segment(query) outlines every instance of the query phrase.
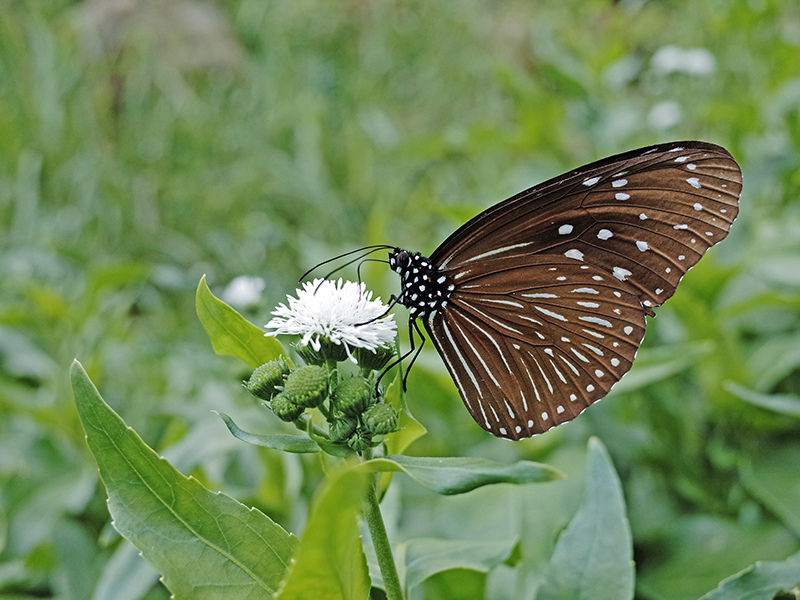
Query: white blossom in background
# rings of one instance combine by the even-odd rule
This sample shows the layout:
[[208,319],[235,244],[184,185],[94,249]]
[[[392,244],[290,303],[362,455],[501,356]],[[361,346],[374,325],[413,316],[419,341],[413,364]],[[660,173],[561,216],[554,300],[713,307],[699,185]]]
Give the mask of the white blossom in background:
[[396,325],[393,314],[385,315],[388,307],[381,302],[380,298],[372,299],[372,292],[367,291],[364,283],[359,283],[317,279],[303,284],[303,288],[296,291],[296,297],[287,296],[288,306],[280,303],[271,314],[275,316],[265,327],[274,330],[264,334],[271,336],[286,334],[302,336],[300,343],[318,351],[323,340],[343,346],[351,360],[355,361],[350,350],[357,348],[364,348],[371,351],[392,345],[396,334]]
[[232,306],[240,308],[244,308],[254,306],[260,301],[262,293],[265,287],[265,282],[261,277],[243,276],[238,276],[231,281],[222,292],[221,296],[223,301]]
[[663,74],[682,73],[698,76],[705,76],[712,75],[716,69],[716,61],[714,56],[707,48],[692,48],[686,49],[671,45],[666,45],[658,49],[651,58],[651,67],[656,71]]
[[663,130],[671,128],[680,123],[682,119],[682,110],[679,104],[673,101],[665,101],[654,105],[648,113],[647,118],[649,125],[655,129]]

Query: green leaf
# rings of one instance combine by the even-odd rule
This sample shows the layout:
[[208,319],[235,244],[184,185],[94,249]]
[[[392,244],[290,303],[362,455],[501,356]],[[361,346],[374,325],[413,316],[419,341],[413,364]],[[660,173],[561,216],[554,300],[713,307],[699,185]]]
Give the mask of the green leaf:
[[311,453],[320,451],[320,446],[313,440],[299,436],[284,434],[253,434],[245,431],[238,427],[235,423],[227,414],[216,411],[212,411],[219,415],[223,420],[231,433],[235,437],[247,443],[272,449],[293,453]]
[[264,330],[249,322],[239,313],[214,295],[209,289],[203,275],[198,286],[196,296],[196,309],[198,317],[208,335],[216,354],[234,356],[254,368],[282,356],[286,357],[285,351],[277,339],[265,336]]
[[796,417],[800,417],[800,396],[792,395],[762,394],[748,389],[733,382],[726,382],[725,387],[727,390],[741,399],[751,404],[779,413]]
[[537,595],[537,600],[629,600],[633,598],[634,580],[634,570],[632,554],[632,540],[620,482],[605,448],[597,438],[591,438],[589,444],[588,463],[586,477],[584,502],[558,540],[542,584]]
[[366,600],[370,591],[370,582],[366,560],[363,550],[356,516],[360,510],[368,486],[368,474],[359,468],[343,470],[329,477],[314,500],[307,525],[284,586],[277,598],[281,600]]
[[163,576],[163,581],[177,600],[249,600],[274,597],[297,543],[296,539],[259,511],[248,508],[226,495],[207,490],[195,479],[185,477],[144,443],[104,401],[80,364],[76,360],[71,367],[72,388],[89,447],[97,462],[108,493],[108,505],[116,529],[136,546]]
[[412,416],[401,394],[402,385],[399,374],[391,384],[390,384],[385,394],[386,402],[394,407],[398,412],[398,431],[387,436],[386,446],[388,454],[402,454],[413,442],[427,433],[427,429]]
[[787,592],[800,584],[800,552],[781,562],[759,562],[722,581],[716,589],[703,596],[700,600],[772,600],[780,591]]
[[653,561],[646,561],[637,571],[637,588],[645,598],[656,598],[666,600],[684,600],[688,598],[697,598],[703,591],[711,589],[724,578],[745,568],[752,563],[761,560],[780,560],[797,551],[797,538],[783,526],[772,519],[761,519],[755,522],[744,519],[733,519],[705,514],[697,514],[678,518],[658,537],[658,558]]
[[447,495],[464,493],[485,485],[497,483],[507,483],[518,484],[550,481],[563,477],[558,471],[547,465],[526,461],[522,461],[509,465],[499,463],[485,459],[456,457],[444,458],[415,457],[399,455],[390,455],[385,457],[373,459],[364,463],[370,470],[379,472],[398,471],[405,473],[424,486],[438,493]]
[[105,563],[103,571],[91,596],[91,600],[138,600],[144,597],[148,590],[157,582],[159,575],[149,563],[143,559],[137,548],[125,541],[119,544],[109,560]]
[[[497,540],[448,540],[429,538],[421,538],[393,545],[398,565],[398,573],[407,594],[424,582],[424,580],[438,573],[453,569],[467,569],[486,573],[505,561],[510,555],[517,543],[517,539]],[[370,573],[376,586],[380,588],[382,580],[377,563],[374,559],[370,561]]]
[[739,466],[739,472],[742,485],[749,493],[780,519],[785,526],[793,532],[795,536],[800,536],[800,513],[797,508],[800,504],[800,488],[796,478],[786,475],[795,471],[800,463],[800,445],[796,444],[776,443],[772,444],[763,442],[758,449],[743,457]]
[[639,353],[638,359],[635,367],[613,386],[616,393],[632,391],[674,375],[696,364],[698,359],[712,351],[713,345],[707,342],[700,342],[689,344],[680,344]]

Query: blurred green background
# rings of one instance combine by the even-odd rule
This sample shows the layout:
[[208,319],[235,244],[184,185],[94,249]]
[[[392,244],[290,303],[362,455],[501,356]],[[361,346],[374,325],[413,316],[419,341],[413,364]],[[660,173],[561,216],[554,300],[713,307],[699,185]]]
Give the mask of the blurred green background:
[[[566,483],[479,490],[458,498],[438,498],[398,476],[385,504],[393,539],[429,536],[470,540],[518,540],[516,556],[487,575],[473,571],[447,572],[430,579],[414,598],[526,598],[533,590],[535,575],[580,500],[580,476],[587,436],[598,435],[609,448],[624,485],[634,539],[639,600],[695,599],[755,560],[781,560],[800,549],[800,7],[794,0],[581,0],[488,2],[232,0],[207,3],[191,0],[0,0],[0,598],[165,599],[169,594],[109,525],[104,493],[76,415],[66,373],[72,358],[80,358],[106,399],[144,439],[184,472],[261,509],[293,532],[301,531],[312,492],[322,476],[316,459],[251,448],[233,439],[211,409],[226,411],[251,432],[284,429],[239,386],[247,372],[231,358],[215,356],[194,313],[194,290],[203,273],[218,295],[240,274],[267,282],[260,299],[239,309],[261,325],[307,267],[365,244],[388,243],[428,253],[468,217],[521,189],[584,163],[639,146],[676,139],[699,139],[726,145],[744,168],[742,210],[730,236],[686,276],[677,293],[652,319],[636,364],[611,395],[569,424],[516,444],[492,438],[471,421],[435,352],[425,352],[409,379],[409,405],[430,432],[410,449],[413,454],[483,456],[505,461],[523,458],[552,463],[571,475]],[[362,272],[370,287],[387,299],[398,283],[385,266],[372,264]]]

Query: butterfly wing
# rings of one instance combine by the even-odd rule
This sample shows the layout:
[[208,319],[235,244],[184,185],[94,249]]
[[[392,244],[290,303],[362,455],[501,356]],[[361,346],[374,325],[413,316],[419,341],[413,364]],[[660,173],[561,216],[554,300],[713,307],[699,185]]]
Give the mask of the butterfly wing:
[[[465,404],[475,420],[493,435],[514,439],[530,436],[572,419],[588,406],[606,395],[613,385],[629,370],[645,330],[645,316],[638,298],[631,288],[620,288],[618,280],[599,269],[560,256],[536,256],[489,260],[480,274],[463,276],[445,311],[429,313],[425,321],[426,329],[444,360]],[[548,275],[548,283],[538,284],[543,272]]]
[[481,213],[452,234],[431,256],[433,263],[452,276],[473,269],[481,270],[484,259],[545,254],[559,255],[598,268],[633,287],[645,307],[658,306],[671,296],[681,278],[702,256],[709,247],[726,237],[737,214],[742,183],[741,170],[726,149],[702,142],[686,141],[643,148],[593,163],[529,189]]
[[725,238],[737,214],[742,182],[739,166],[724,148],[702,142],[675,142],[632,151],[585,166],[523,192],[483,212],[455,232],[429,258],[455,287],[445,308],[426,314],[425,326],[447,366],[470,413],[480,425],[495,435],[519,440],[571,419],[603,396],[629,369],[645,332],[645,315],[672,296],[681,278],[711,246]]

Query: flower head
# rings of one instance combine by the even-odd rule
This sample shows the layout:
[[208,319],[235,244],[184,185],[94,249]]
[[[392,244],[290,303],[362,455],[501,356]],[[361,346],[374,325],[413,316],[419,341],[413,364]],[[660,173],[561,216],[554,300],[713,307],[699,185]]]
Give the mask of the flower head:
[[281,304],[271,313],[275,316],[265,327],[272,330],[265,335],[301,335],[300,345],[310,346],[318,352],[325,341],[342,346],[354,362],[351,349],[360,348],[371,350],[388,347],[395,338],[396,324],[392,314],[383,316],[387,308],[379,298],[372,300],[372,293],[367,291],[364,283],[359,283],[317,279],[303,284],[303,289],[296,290],[297,297],[287,296],[288,306]]

